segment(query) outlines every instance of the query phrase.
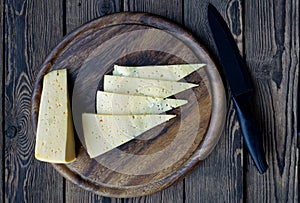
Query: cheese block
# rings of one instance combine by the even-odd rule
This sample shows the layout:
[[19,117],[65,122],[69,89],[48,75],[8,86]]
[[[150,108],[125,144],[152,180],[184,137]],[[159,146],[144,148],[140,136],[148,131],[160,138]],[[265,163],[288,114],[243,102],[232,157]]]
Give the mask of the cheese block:
[[82,120],[83,128],[85,143],[89,156],[93,158],[105,153],[131,140],[152,128],[169,120],[175,117],[175,115],[104,115],[84,113],[82,116]]
[[55,70],[44,76],[43,87],[40,104],[36,139],[35,154],[36,159],[47,162],[58,163],[68,163],[75,160],[75,146],[71,110],[68,96],[67,79],[67,72],[65,68],[61,70]]
[[205,64],[183,64],[179,65],[168,65],[146,66],[124,66],[114,65],[114,68],[113,75],[125,76],[143,78],[157,79],[164,80],[177,81],[185,77],[200,68],[205,66]]
[[109,92],[127,94],[142,95],[158,97],[161,97],[165,98],[183,91],[193,87],[199,86],[198,85],[190,83],[179,82],[162,80],[150,79],[146,79],[131,77],[122,76],[104,75],[104,91]]
[[97,113],[100,114],[155,114],[159,114],[170,110],[178,107],[187,103],[187,100],[173,99],[165,99],[160,97],[156,97],[135,95],[131,95],[99,91],[97,93]]

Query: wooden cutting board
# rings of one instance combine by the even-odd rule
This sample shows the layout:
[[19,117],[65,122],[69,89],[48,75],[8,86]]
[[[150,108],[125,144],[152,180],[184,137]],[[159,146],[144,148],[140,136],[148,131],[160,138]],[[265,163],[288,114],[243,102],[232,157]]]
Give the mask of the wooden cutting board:
[[[160,17],[143,13],[120,13],[99,18],[80,27],[64,38],[49,55],[43,64],[36,80],[32,98],[32,118],[34,129],[36,130],[43,76],[51,70],[68,68],[68,80],[76,140],[77,159],[71,164],[53,164],[54,168],[60,172],[64,177],[85,189],[101,195],[115,197],[132,197],[150,194],[166,188],[185,175],[210,154],[218,140],[225,120],[226,106],[224,88],[215,64],[201,44],[194,39],[191,34],[170,21]],[[203,63],[207,65],[183,79],[182,81],[197,83],[198,87],[176,94],[172,98],[187,99],[188,104],[167,113],[178,115],[173,119],[146,132],[136,139],[94,159],[90,159],[86,152],[81,123],[81,116],[82,112],[95,113],[96,91],[103,89],[103,75],[112,74],[113,64],[125,65],[188,64],[186,63]]]

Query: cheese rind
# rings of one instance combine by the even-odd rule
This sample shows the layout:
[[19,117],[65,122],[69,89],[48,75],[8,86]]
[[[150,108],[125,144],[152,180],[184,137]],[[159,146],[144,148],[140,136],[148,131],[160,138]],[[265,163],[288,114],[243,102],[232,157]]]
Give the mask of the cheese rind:
[[104,115],[84,113],[82,115],[82,120],[85,143],[89,156],[93,158],[105,153],[131,140],[152,128],[169,120],[175,117],[177,115]]
[[144,96],[136,95],[131,95],[99,91],[97,93],[97,113],[100,114],[130,114],[159,114],[170,110],[178,107],[187,103],[187,100],[173,99],[166,99],[159,97]]
[[178,65],[168,65],[146,66],[124,66],[114,65],[114,68],[113,75],[115,75],[133,77],[142,78],[157,79],[164,80],[177,81],[185,77],[200,68],[204,67],[206,65],[204,64],[182,64]]
[[43,87],[40,104],[35,149],[35,155],[36,159],[47,162],[56,163],[68,163],[75,160],[75,146],[73,128],[72,118],[68,94],[67,81],[67,72],[65,68],[61,70],[55,70],[44,76]]
[[188,83],[171,81],[151,79],[146,79],[130,77],[121,76],[105,75],[104,78],[104,91],[109,92],[126,94],[141,95],[159,97],[165,98],[183,91],[193,87],[199,86],[192,83]]

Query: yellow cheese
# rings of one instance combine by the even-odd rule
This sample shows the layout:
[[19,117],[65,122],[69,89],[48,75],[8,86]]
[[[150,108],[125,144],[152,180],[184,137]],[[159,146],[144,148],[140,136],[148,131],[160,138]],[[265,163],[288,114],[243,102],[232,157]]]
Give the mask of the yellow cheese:
[[187,100],[173,99],[165,99],[160,97],[156,97],[135,95],[131,95],[98,91],[97,94],[97,114],[125,114],[129,115],[134,114],[159,114],[170,110],[178,107],[187,103]]
[[71,162],[75,160],[75,148],[73,128],[71,112],[69,100],[68,96],[67,79],[67,73],[66,68],[62,70],[56,70],[51,72],[44,76],[43,87],[39,111],[37,131],[35,151],[35,155],[36,159],[43,161],[55,163],[67,163]]
[[144,78],[157,79],[164,80],[177,81],[185,77],[200,68],[205,66],[205,64],[181,64],[179,65],[168,65],[146,66],[123,66],[115,65],[114,68],[113,75],[126,76],[131,77]]
[[162,80],[150,79],[144,79],[132,77],[121,76],[105,75],[104,78],[104,91],[109,92],[126,94],[143,95],[149,96],[160,97],[165,98],[178,93],[187,89],[198,86],[198,85],[190,83],[179,82]]
[[152,128],[169,120],[176,115],[104,115],[83,113],[82,116],[82,120],[83,128],[85,143],[89,156],[93,158],[113,149],[131,140]]

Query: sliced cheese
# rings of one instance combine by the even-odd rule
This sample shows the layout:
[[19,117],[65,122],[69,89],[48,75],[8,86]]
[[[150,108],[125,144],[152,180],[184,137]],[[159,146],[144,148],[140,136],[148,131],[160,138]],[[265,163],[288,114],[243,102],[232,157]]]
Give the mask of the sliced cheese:
[[83,113],[82,116],[82,120],[84,136],[87,151],[90,157],[93,158],[111,150],[133,139],[139,135],[158,125],[163,123],[176,116],[174,115],[104,115]]
[[179,82],[162,80],[150,79],[144,79],[132,77],[121,76],[105,75],[104,78],[104,91],[109,92],[127,94],[142,95],[158,97],[162,97],[165,98],[183,91],[193,87],[199,86],[198,85],[190,83]]
[[67,73],[66,68],[62,70],[56,70],[51,72],[44,76],[43,87],[40,104],[36,139],[35,154],[36,159],[43,161],[57,163],[67,163],[75,160],[75,146],[73,129],[72,118],[69,100],[68,96],[67,79]]
[[180,65],[168,65],[146,66],[123,66],[115,65],[114,68],[113,75],[125,76],[141,78],[145,78],[156,79],[165,80],[176,81],[181,79],[185,77],[200,68],[205,66],[205,64],[184,64]]
[[160,97],[156,97],[135,95],[131,95],[98,91],[97,94],[97,114],[127,114],[159,114],[170,110],[178,107],[187,103],[187,100],[173,99],[165,99]]

